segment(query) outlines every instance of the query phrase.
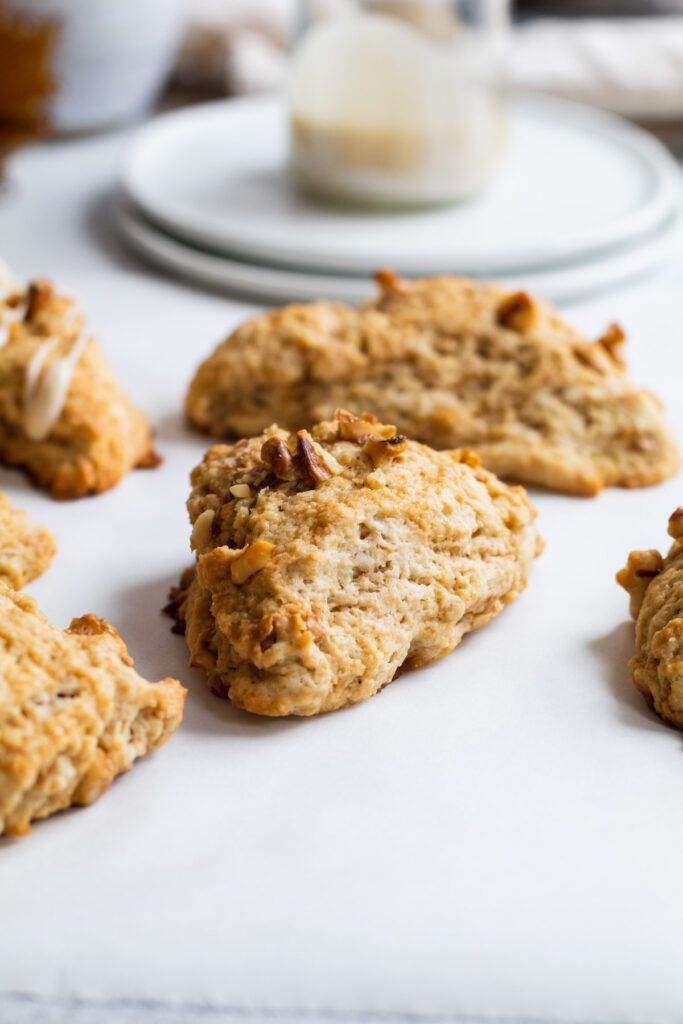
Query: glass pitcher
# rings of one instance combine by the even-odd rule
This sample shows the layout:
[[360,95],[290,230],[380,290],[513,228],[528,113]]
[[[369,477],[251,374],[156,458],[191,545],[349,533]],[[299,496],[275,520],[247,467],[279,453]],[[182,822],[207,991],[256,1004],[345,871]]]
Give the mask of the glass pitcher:
[[301,5],[299,36],[293,55],[289,94],[291,171],[296,182],[308,191],[356,204],[418,206],[461,201],[476,195],[488,185],[497,171],[505,147],[507,120],[500,75],[508,21],[507,0],[362,0],[323,4],[310,1]]

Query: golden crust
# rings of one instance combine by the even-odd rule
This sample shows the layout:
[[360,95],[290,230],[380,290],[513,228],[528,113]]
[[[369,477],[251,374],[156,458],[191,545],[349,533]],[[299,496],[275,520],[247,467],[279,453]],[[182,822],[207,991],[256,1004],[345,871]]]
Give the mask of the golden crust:
[[184,626],[192,663],[204,672],[211,688],[245,710],[266,715],[310,715],[358,702],[381,690],[404,667],[417,667],[455,648],[465,633],[485,623],[524,589],[530,566],[542,546],[533,523],[536,514],[523,489],[504,486],[468,451],[438,452],[396,435],[395,428],[339,411],[337,418],[291,436],[273,425],[258,437],[210,449],[192,475],[193,490],[188,503],[196,564],[173,593],[170,609]]
[[655,397],[634,387],[626,375],[621,354],[623,333],[613,324],[599,341],[590,343],[564,323],[551,308],[521,292],[509,293],[499,287],[456,278],[434,278],[405,283],[386,270],[378,275],[380,296],[359,310],[326,302],[290,306],[265,313],[240,326],[199,368],[187,394],[186,411],[192,425],[217,436],[248,436],[259,432],[274,420],[288,430],[329,417],[339,404],[357,413],[367,409],[402,432],[436,448],[474,447],[487,467],[498,475],[577,494],[593,495],[606,486],[642,487],[672,475],[680,465],[679,447]]
[[27,583],[41,574],[47,569],[56,550],[55,539],[46,528],[32,523],[24,512],[14,509],[6,495],[0,493],[0,582],[18,590]]
[[16,313],[8,326],[8,340],[0,350],[0,462],[23,467],[37,484],[59,499],[70,499],[110,489],[134,466],[148,467],[158,464],[147,419],[124,395],[97,342],[90,337],[75,366],[61,413],[45,440],[34,440],[26,433],[25,386],[27,368],[32,358],[49,337],[57,340],[44,363],[45,367],[68,354],[82,329],[82,317],[77,314],[71,301],[57,294],[47,281],[35,281],[24,293],[14,294],[0,311]]
[[74,620],[66,631],[50,626],[31,598],[12,591],[0,582],[0,833],[26,834],[31,821],[73,804],[90,804],[106,790],[117,775],[128,770],[135,759],[163,745],[181,721],[185,689],[173,678],[150,684],[135,672],[125,646],[112,626],[90,614]]
[[648,700],[659,715],[679,728],[683,728],[683,511],[679,508],[669,518],[669,533],[675,539],[666,557],[654,550],[630,552],[626,567],[617,574],[617,580],[629,593],[631,601],[631,613],[636,620],[636,654],[628,664],[636,686]]

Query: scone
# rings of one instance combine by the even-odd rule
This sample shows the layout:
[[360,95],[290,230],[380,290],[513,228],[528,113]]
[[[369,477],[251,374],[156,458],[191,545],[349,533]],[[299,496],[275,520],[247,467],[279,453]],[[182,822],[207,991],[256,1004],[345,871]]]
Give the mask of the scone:
[[679,449],[656,398],[630,383],[622,358],[623,332],[613,324],[597,342],[589,342],[564,323],[550,307],[525,295],[465,279],[439,278],[405,282],[386,271],[377,274],[380,296],[359,310],[327,302],[295,305],[262,314],[239,327],[199,368],[186,398],[186,412],[193,426],[221,437],[254,435],[274,420],[287,430],[328,418],[340,404],[357,413],[367,410],[412,437],[437,448],[475,447],[487,468],[501,476],[572,493],[593,495],[606,486],[647,486],[670,476],[680,465]]
[[49,565],[56,549],[54,538],[46,528],[32,523],[24,512],[14,508],[5,494],[0,493],[0,582],[17,590],[44,572]]
[[335,419],[292,434],[271,425],[261,436],[210,449],[192,475],[193,489],[188,503],[196,562],[173,594],[170,608],[185,630],[192,665],[201,668],[213,690],[241,708],[267,716],[311,715],[365,700],[390,682],[400,670],[421,665],[452,651],[465,633],[487,622],[524,589],[531,564],[542,547],[525,490],[504,485],[467,450],[437,452],[396,434],[395,428],[338,409]]
[[636,622],[636,654],[628,664],[636,686],[651,704],[658,714],[678,727],[683,729],[683,508],[678,508],[669,519],[668,530],[674,541],[664,559],[657,550],[632,551],[626,565],[617,575],[617,581],[630,593],[630,611]]
[[83,317],[71,300],[57,294],[47,281],[35,281],[25,290],[9,288],[0,303],[0,330],[6,339],[0,350],[0,462],[23,467],[40,486],[49,490],[55,498],[74,498],[112,488],[133,466],[150,467],[158,464],[147,419],[123,394],[113,371],[107,363],[97,342],[84,331]]
[[135,672],[125,646],[113,627],[90,614],[73,621],[66,632],[49,624],[31,599],[0,584],[0,833],[26,834],[32,821],[74,804],[90,804],[106,791],[115,776],[128,770],[136,758],[162,746],[181,722],[185,690],[173,678],[150,684]]

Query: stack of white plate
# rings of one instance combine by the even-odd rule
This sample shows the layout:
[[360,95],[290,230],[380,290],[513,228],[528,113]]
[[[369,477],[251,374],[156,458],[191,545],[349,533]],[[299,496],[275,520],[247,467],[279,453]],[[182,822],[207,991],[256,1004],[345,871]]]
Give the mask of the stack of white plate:
[[640,276],[666,259],[680,236],[683,179],[677,163],[654,138],[620,118],[576,104],[545,97],[526,97],[513,101],[509,152],[497,183],[479,199],[462,205],[405,212],[349,209],[302,196],[288,179],[286,113],[281,99],[254,98],[212,103],[161,116],[138,132],[123,169],[119,223],[126,237],[143,256],[176,275],[226,291],[275,301],[323,298],[358,301],[372,293],[371,273],[383,266],[405,275],[459,274],[519,285],[555,301],[568,301]]

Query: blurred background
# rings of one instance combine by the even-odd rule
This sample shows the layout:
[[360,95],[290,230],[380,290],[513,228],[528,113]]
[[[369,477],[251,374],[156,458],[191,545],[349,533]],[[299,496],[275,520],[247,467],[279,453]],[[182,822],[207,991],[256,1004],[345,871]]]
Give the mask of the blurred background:
[[[320,15],[353,7],[351,0],[125,0],[0,0],[0,124],[5,142],[38,131],[74,132],[99,128],[140,116],[154,105],[170,106],[223,95],[238,95],[272,89],[284,80],[289,48],[304,26]],[[547,91],[613,110],[650,126],[674,148],[683,149],[683,0],[513,0],[503,74],[509,88]]]

